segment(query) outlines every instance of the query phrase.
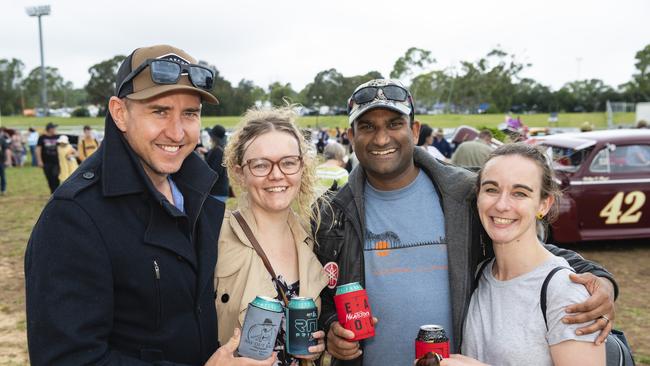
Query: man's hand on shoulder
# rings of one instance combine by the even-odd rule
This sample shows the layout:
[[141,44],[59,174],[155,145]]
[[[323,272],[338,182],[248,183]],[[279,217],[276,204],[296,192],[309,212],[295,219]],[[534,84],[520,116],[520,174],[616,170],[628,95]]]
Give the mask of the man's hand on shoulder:
[[570,305],[565,309],[568,315],[563,318],[563,322],[567,324],[580,323],[595,321],[591,325],[577,329],[576,332],[578,335],[594,333],[594,332],[601,331],[595,342],[598,345],[602,343],[610,332],[613,326],[613,322],[615,318],[615,309],[614,302],[615,298],[613,285],[609,279],[598,277],[590,273],[584,273],[582,274],[571,274],[570,278],[573,282],[584,285],[591,296],[587,300],[582,303]]
[[239,366],[269,366],[273,365],[276,359],[276,355],[275,352],[272,356],[265,360],[260,361],[242,357],[235,357],[234,355],[240,340],[240,329],[235,329],[234,333],[227,343],[218,349],[210,358],[206,363],[205,366],[224,366],[228,365]]

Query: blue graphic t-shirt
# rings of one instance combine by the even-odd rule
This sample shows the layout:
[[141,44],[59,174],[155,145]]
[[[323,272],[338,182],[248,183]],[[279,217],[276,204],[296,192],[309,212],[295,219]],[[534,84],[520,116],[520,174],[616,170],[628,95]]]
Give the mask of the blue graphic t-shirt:
[[447,249],[443,214],[436,189],[424,172],[420,171],[416,179],[406,187],[393,191],[378,191],[366,182],[365,191],[366,229],[364,246],[365,282],[373,315],[379,319],[375,337],[364,341],[364,365],[412,365],[415,358],[415,341],[420,325],[437,324],[444,327],[451,341],[452,335],[452,324]]

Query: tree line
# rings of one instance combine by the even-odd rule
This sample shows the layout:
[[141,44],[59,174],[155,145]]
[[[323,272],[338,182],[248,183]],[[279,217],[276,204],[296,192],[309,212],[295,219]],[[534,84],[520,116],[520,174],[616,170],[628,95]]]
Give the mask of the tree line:
[[[515,55],[496,48],[476,61],[462,61],[455,67],[439,68],[431,51],[413,47],[395,61],[393,68],[388,76],[406,81],[415,99],[418,112],[458,113],[547,112],[580,112],[605,111],[606,100],[632,103],[650,100],[650,43],[635,54],[635,72],[629,81],[614,88],[597,79],[575,80],[566,83],[557,91],[535,80],[521,76],[522,72],[533,65],[520,62]],[[245,78],[234,85],[223,77],[215,66],[205,61],[199,62],[215,70],[215,86],[212,92],[222,101],[219,106],[205,106],[204,115],[240,115],[249,107],[259,102],[280,105],[286,100],[314,109],[324,106],[330,107],[332,111],[344,113],[348,98],[356,86],[371,79],[384,77],[379,71],[371,71],[363,75],[345,76],[334,68],[321,71],[301,90],[295,90],[290,83],[275,82],[264,88]],[[49,108],[74,107],[92,104],[100,107],[100,113],[104,113],[108,98],[113,94],[115,73],[125,56],[117,55],[89,67],[90,80],[83,88],[74,88],[72,83],[64,79],[55,67],[45,66]],[[0,112],[5,115],[21,114],[24,109],[40,107],[40,65],[26,74],[23,61],[13,58],[0,60]]]

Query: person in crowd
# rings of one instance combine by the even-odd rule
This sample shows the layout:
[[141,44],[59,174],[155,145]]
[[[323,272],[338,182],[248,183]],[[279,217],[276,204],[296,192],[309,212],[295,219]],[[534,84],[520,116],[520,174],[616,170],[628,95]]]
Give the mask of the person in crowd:
[[641,129],[645,129],[649,128],[648,122],[644,120],[639,120],[636,125],[636,128]]
[[[462,351],[463,355],[492,365],[538,365],[542,366],[605,365],[605,345],[595,344],[596,334],[575,334],[578,328],[589,324],[564,324],[561,319],[568,315],[565,309],[571,304],[586,301],[590,294],[585,287],[572,282],[569,277],[570,270],[562,270],[548,282],[546,319],[540,307],[540,290],[548,274],[557,266],[570,267],[564,258],[553,255],[538,239],[537,227],[554,220],[558,213],[561,193],[543,150],[536,146],[524,143],[503,145],[492,152],[484,166],[479,172],[476,185],[478,214],[485,231],[490,238],[495,256],[480,267],[478,286],[472,296],[464,329]],[[463,357],[456,357],[449,365],[476,365]],[[605,316],[597,321],[609,322]]]
[[447,161],[447,159],[436,147],[432,146],[434,138],[433,136],[433,132],[432,128],[425,124],[421,125],[419,137],[416,145],[422,147],[428,152],[435,158],[443,161]]
[[[195,148],[195,152],[203,159],[205,160],[207,156],[207,154],[211,147],[211,142],[210,133],[209,135],[210,128],[206,128],[201,131],[201,134],[197,144]],[[207,138],[204,137],[207,135]]]
[[39,137],[36,149],[37,165],[43,169],[51,193],[54,193],[60,183],[58,178],[59,174],[58,154],[57,149],[59,136],[56,131],[57,125],[51,122],[48,122],[45,128],[45,133]]
[[223,164],[224,149],[226,145],[227,140],[225,127],[216,124],[209,132],[211,140],[211,149],[207,152],[205,160],[212,170],[213,170],[218,174],[218,178],[212,193],[213,196],[219,200],[225,203],[229,196],[230,188],[227,170]]
[[344,148],[346,152],[346,154],[350,154],[351,152],[350,140],[349,139],[347,133],[347,131],[346,130],[341,133],[341,144]]
[[449,142],[445,139],[443,129],[438,127],[434,135],[434,139],[432,145],[446,157],[444,158],[450,159],[452,155],[453,151],[451,146]]
[[329,140],[329,136],[328,132],[326,128],[322,128],[318,130],[316,147],[319,154],[322,154],[325,146],[326,146]]
[[464,167],[481,167],[493,149],[491,145],[492,138],[492,134],[489,130],[485,129],[479,132],[478,139],[471,141],[466,141],[458,146],[453,155],[451,161],[453,164]]
[[317,166],[316,173],[318,180],[318,189],[320,194],[324,193],[328,190],[335,191],[341,188],[348,181],[348,172],[345,168],[348,157],[344,147],[340,144],[336,142],[329,142],[325,148],[323,154],[326,161]]
[[83,138],[79,140],[78,144],[78,157],[81,162],[85,161],[85,160],[99,148],[99,143],[94,134],[93,129],[88,125],[83,126]]
[[57,141],[58,143],[57,152],[58,154],[59,174],[58,178],[60,182],[63,182],[70,177],[77,168],[78,167],[77,158],[78,153],[74,147],[69,143],[69,139],[67,135],[60,135]]
[[[309,232],[310,219],[315,218],[311,206],[315,198],[315,158],[295,123],[296,113],[289,107],[269,109],[252,109],[246,112],[240,124],[231,137],[225,151],[225,160],[229,175],[235,184],[241,188],[237,211],[233,212],[226,211],[218,244],[218,260],[215,273],[216,301],[220,341],[232,336],[234,330],[242,326],[248,305],[256,296],[263,295],[285,301],[297,296],[313,298],[320,309],[319,294],[328,281],[313,251],[314,241]],[[283,329],[277,338],[278,361],[275,365],[298,365],[298,359],[316,360],[324,350],[324,331],[313,332],[313,337],[318,340],[318,345],[310,347],[311,356],[292,356],[285,351],[286,337]],[[272,278],[263,260],[264,255],[277,277]],[[255,249],[248,235],[252,235],[259,244],[261,252]],[[250,233],[246,234],[246,227],[250,227]]]
[[38,166],[38,163],[36,155],[36,147],[38,142],[39,136],[38,132],[32,127],[29,127],[28,132],[27,143],[29,148],[31,159],[31,165],[35,167]]
[[225,205],[208,195],[218,177],[193,151],[201,128],[200,112],[203,102],[216,104],[217,100],[211,92],[214,72],[197,64],[197,60],[181,49],[165,45],[137,48],[122,63],[117,72],[115,92],[109,100],[105,124],[105,136],[98,151],[90,156],[73,176],[60,186],[45,207],[32,232],[25,255],[27,330],[30,361],[33,366],[94,365],[170,366],[193,365],[272,365],[274,357],[261,361],[234,357],[239,340],[239,331],[219,349],[213,279],[217,254],[216,247]]
[[593,131],[594,127],[592,123],[588,121],[584,121],[581,125],[580,127],[580,131],[583,132],[588,132]]
[[[414,106],[411,94],[398,80],[376,79],[358,86],[349,99],[348,107],[350,127],[348,131],[360,164],[350,175],[348,182],[332,199],[328,205],[321,205],[321,224],[316,229],[316,253],[330,277],[328,285],[321,294],[322,304],[321,325],[326,332],[327,351],[334,357],[333,365],[413,365],[413,340],[422,324],[441,324],[449,336],[452,353],[460,350],[461,331],[471,294],[475,268],[490,250],[489,242],[481,241],[481,228],[474,203],[476,175],[469,170],[440,162],[414,144],[419,135],[420,123],[414,119]],[[569,323],[589,322],[603,315],[613,320],[616,287],[610,274],[597,264],[586,261],[573,252],[547,245],[552,253],[563,256],[581,274],[573,279],[581,284],[590,283],[593,294],[587,301],[569,306],[566,311],[573,314],[563,319]],[[350,341],[355,334],[339,324],[333,301],[336,286],[357,281],[367,290],[373,314],[377,317],[375,336],[362,342]],[[601,330],[599,341],[604,340],[612,325],[601,320],[578,330],[586,334]]]
[[10,151],[9,147],[10,143],[8,134],[6,132],[4,127],[0,127],[0,195],[5,195],[7,187],[7,180],[5,171],[6,167],[10,165]]
[[11,141],[10,146],[12,161],[12,166],[17,167],[22,167],[26,159],[27,151],[25,142],[20,132],[16,130],[11,137]]

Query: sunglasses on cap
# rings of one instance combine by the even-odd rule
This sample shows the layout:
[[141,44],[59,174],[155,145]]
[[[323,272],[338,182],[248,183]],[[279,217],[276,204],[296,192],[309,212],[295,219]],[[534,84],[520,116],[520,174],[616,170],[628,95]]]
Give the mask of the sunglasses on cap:
[[405,89],[399,86],[395,85],[388,85],[386,86],[370,86],[360,89],[353,94],[351,99],[357,104],[364,104],[370,102],[376,98],[381,89],[383,95],[386,99],[395,101],[404,102],[408,100],[409,96],[409,92]]
[[214,79],[214,75],[213,71],[203,66],[192,64],[181,64],[170,60],[156,59],[147,59],[147,60],[126,76],[126,77],[119,86],[117,95],[119,96],[123,87],[127,82],[131,81],[147,67],[150,67],[150,72],[151,78],[154,83],[163,85],[176,84],[180,78],[182,74],[187,74],[190,81],[195,87],[209,91],[213,88]]

